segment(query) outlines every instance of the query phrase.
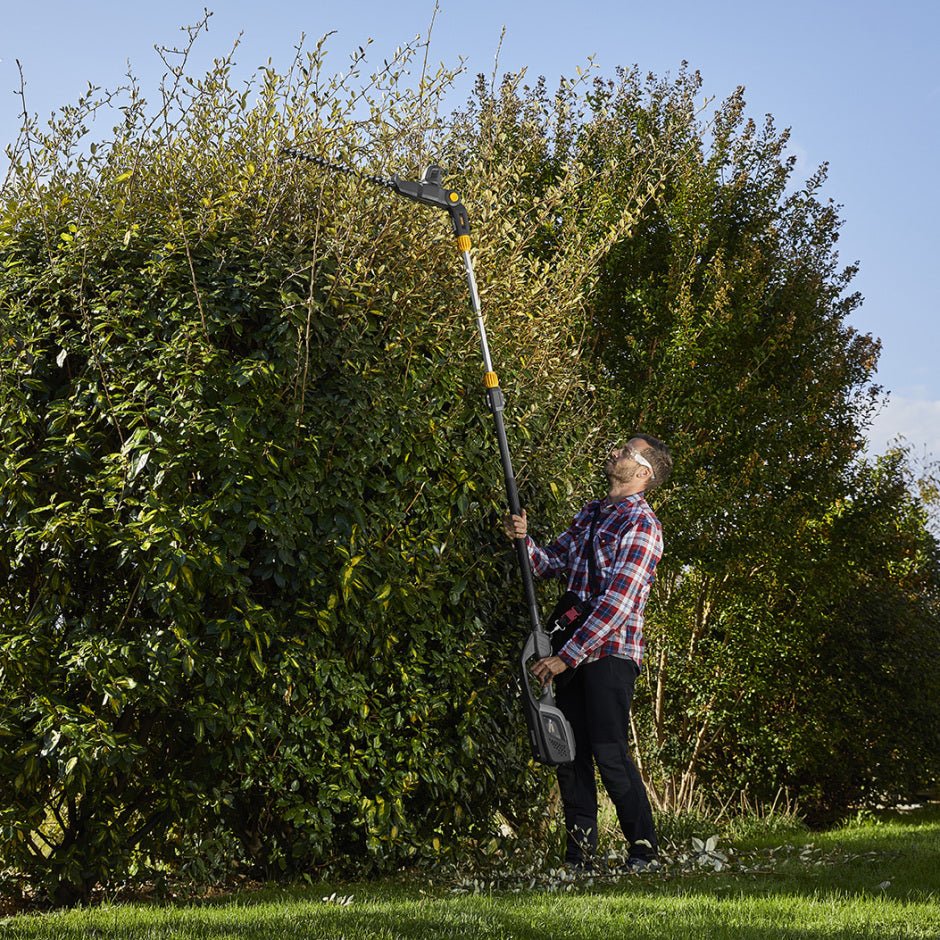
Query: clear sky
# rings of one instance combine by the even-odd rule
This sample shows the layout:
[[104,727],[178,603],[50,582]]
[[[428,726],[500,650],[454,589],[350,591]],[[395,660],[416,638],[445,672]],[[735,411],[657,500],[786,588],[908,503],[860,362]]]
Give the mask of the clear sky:
[[[940,3],[935,0],[792,0],[785,4],[749,0],[556,2],[552,0],[479,0],[469,3],[441,0],[432,36],[431,60],[456,65],[463,56],[469,76],[492,72],[498,47],[500,70],[527,69],[531,76],[545,75],[550,85],[593,57],[602,74],[634,64],[660,75],[677,71],[683,59],[702,73],[707,94],[722,98],[744,84],[751,117],[772,113],[779,127],[792,127],[792,152],[799,157],[798,173],[805,178],[824,160],[831,166],[825,194],[842,206],[841,260],[862,265],[854,285],[866,298],[850,325],[880,337],[884,345],[877,380],[891,393],[870,434],[872,450],[879,453],[899,433],[921,454],[940,459],[940,303],[938,299],[940,188]],[[15,138],[20,107],[17,59],[23,64],[28,109],[44,118],[57,106],[74,101],[90,82],[106,87],[120,85],[129,61],[145,92],[155,91],[163,68],[152,46],[181,43],[180,26],[198,21],[206,4],[214,13],[192,63],[199,71],[243,36],[236,60],[246,75],[271,58],[276,66],[288,64],[302,32],[312,41],[335,29],[329,48],[336,69],[345,66],[348,52],[372,38],[370,61],[377,64],[397,46],[428,30],[435,0],[215,1],[164,0],[156,4],[62,0],[0,0],[0,144]]]

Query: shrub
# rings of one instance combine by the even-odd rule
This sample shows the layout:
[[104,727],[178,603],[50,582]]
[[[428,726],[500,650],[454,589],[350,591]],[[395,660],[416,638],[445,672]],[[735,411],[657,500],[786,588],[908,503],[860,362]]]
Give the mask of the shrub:
[[[514,571],[498,528],[503,496],[473,326],[445,218],[352,180],[279,157],[288,142],[385,175],[415,176],[430,147],[460,160],[460,140],[434,117],[451,75],[443,70],[410,90],[401,74],[415,47],[367,80],[360,80],[361,53],[346,76],[327,77],[322,42],[282,76],[267,68],[247,90],[234,89],[229,58],[196,82],[174,58],[155,114],[132,84],[112,138],[86,145],[86,122],[103,103],[90,97],[63,111],[48,135],[26,126],[2,194],[0,562],[0,762],[2,854],[25,880],[63,903],[86,897],[92,886],[142,869],[177,865],[215,843],[255,871],[291,873],[332,866],[368,871],[426,859],[491,830],[497,805],[518,824],[532,815],[551,776],[532,774],[513,678],[515,652],[526,628]],[[559,167],[547,184],[529,146],[504,152],[498,135],[466,157],[461,178],[477,236],[476,257],[496,360],[503,365],[522,489],[554,526],[585,483],[600,413],[579,357],[584,275],[591,259],[629,226],[629,207],[544,263],[533,246],[544,226],[566,221],[578,182],[575,157],[558,152]],[[524,127],[533,146],[543,139],[551,104]],[[484,121],[498,128],[498,104]]]

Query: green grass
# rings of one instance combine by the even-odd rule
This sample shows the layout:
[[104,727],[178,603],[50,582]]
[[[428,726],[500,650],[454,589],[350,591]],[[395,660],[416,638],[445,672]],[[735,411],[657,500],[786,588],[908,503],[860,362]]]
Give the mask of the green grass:
[[[908,814],[886,814],[822,834],[793,831],[786,846],[775,832],[736,846],[729,869],[707,873],[692,859],[683,865],[678,859],[661,873],[578,881],[562,889],[458,895],[420,879],[244,892],[194,904],[127,904],[40,915],[24,915],[0,921],[0,936],[14,938],[109,938],[182,938],[196,940],[299,938],[533,938],[669,938],[730,938],[746,940],[769,938],[940,938],[940,807],[935,806]],[[354,897],[347,906],[322,901],[333,892]]]

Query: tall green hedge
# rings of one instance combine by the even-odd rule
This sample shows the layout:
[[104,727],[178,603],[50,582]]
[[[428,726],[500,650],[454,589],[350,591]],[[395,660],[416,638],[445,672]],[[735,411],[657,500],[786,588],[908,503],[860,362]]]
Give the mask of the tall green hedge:
[[[521,824],[537,814],[551,775],[533,772],[517,700],[512,663],[526,627],[514,571],[500,531],[502,480],[482,388],[482,368],[460,262],[444,215],[396,200],[390,193],[280,157],[289,142],[377,173],[416,177],[431,151],[457,154],[460,142],[441,132],[435,114],[450,77],[443,71],[409,91],[400,75],[413,49],[371,79],[327,76],[322,43],[283,76],[266,69],[247,92],[235,88],[228,60],[199,82],[187,82],[182,62],[168,75],[155,110],[132,88],[113,137],[87,147],[86,124],[101,104],[86,98],[47,133],[26,126],[3,191],[0,254],[2,469],[0,473],[0,821],[4,860],[23,880],[63,902],[85,897],[93,886],[138,871],[177,867],[203,874],[242,865],[265,873],[388,868],[491,835],[497,807]],[[459,182],[473,218],[477,267],[525,498],[549,507],[546,526],[559,523],[588,478],[598,410],[577,347],[586,259],[629,223],[628,212],[547,266],[531,250],[533,216],[555,221],[573,201],[576,176],[560,174],[551,194],[524,191],[508,158],[468,164]]]

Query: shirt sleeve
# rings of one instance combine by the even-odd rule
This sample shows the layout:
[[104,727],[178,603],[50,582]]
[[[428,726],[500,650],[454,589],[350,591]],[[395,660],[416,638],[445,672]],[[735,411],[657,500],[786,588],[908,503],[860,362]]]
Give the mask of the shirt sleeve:
[[634,610],[651,578],[662,553],[662,545],[658,527],[653,519],[642,515],[637,522],[622,538],[613,564],[610,583],[598,599],[590,615],[558,654],[569,667],[574,668],[589,654],[598,648],[614,633],[620,629]]
[[526,544],[534,576],[540,578],[565,575],[568,571],[571,557],[570,551],[576,540],[575,534],[579,527],[583,511],[574,518],[568,529],[547,545],[543,547],[538,546],[530,536],[526,536]]

